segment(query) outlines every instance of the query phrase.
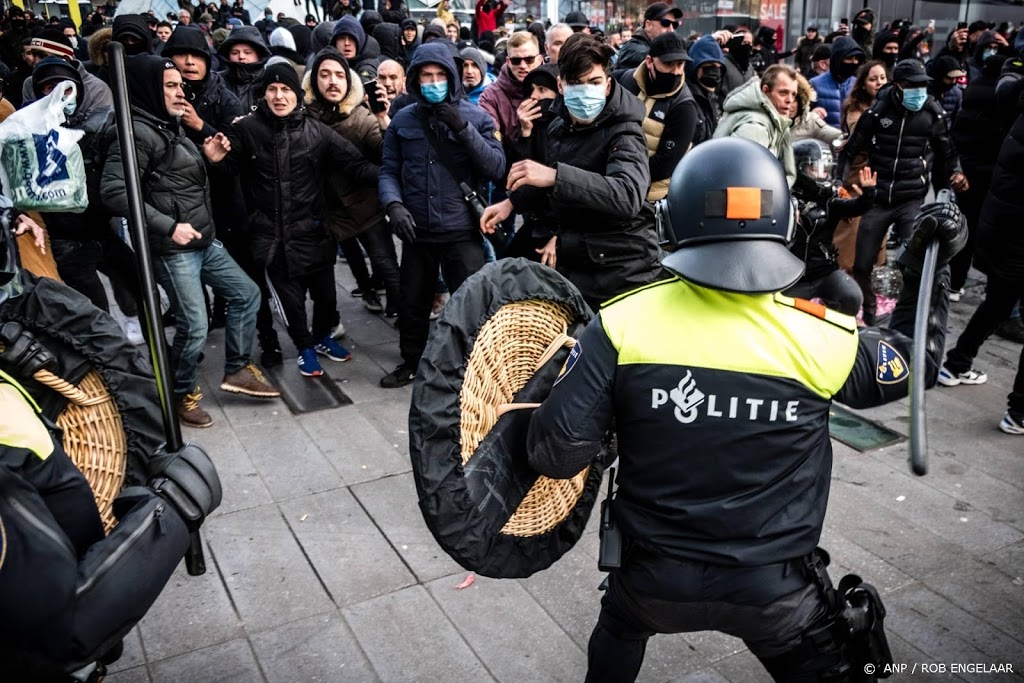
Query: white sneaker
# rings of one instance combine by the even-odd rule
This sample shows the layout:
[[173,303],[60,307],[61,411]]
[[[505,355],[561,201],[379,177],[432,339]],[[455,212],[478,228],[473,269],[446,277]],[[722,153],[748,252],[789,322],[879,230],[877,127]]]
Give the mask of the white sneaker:
[[331,330],[330,336],[334,339],[339,339],[346,334],[346,329],[343,323],[339,321],[339,323]]
[[138,317],[129,317],[124,320],[123,327],[124,334],[131,344],[136,345],[141,345],[145,344],[145,339],[142,333],[140,322]]
[[1015,417],[1010,411],[1007,411],[999,425],[999,429],[1005,433],[1015,435],[1024,435],[1024,416],[1019,415]]
[[983,372],[978,372],[972,368],[964,372],[955,374],[948,370],[944,364],[939,373],[937,381],[940,384],[948,387],[957,386],[961,384],[970,385],[977,385],[985,383],[988,375]]
[[949,300],[952,302],[960,302],[966,290],[962,288],[957,291],[951,292],[949,294]]

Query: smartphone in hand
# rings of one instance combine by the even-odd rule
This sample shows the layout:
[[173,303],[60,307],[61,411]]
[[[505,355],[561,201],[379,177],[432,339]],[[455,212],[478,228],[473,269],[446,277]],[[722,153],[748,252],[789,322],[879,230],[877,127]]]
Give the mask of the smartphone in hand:
[[388,106],[386,102],[379,101],[378,84],[377,80],[369,80],[363,83],[364,90],[367,95],[370,109],[373,114],[379,114],[385,112]]

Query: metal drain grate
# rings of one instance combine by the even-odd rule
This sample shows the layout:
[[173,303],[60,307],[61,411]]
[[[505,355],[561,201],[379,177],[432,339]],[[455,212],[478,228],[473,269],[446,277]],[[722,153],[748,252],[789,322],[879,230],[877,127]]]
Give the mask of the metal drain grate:
[[315,378],[301,376],[291,362],[266,371],[281,392],[281,397],[292,413],[296,415],[332,409],[352,404],[352,400],[340,389],[335,381],[327,373]]

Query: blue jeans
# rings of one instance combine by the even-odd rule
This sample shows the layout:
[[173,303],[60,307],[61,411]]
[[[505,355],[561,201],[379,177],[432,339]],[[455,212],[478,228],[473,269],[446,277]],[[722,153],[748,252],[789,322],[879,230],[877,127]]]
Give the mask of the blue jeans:
[[157,278],[168,294],[176,314],[177,324],[171,352],[171,361],[174,372],[174,393],[178,398],[192,391],[197,382],[199,356],[206,341],[208,330],[208,315],[203,289],[207,285],[227,302],[225,332],[225,376],[239,371],[248,363],[252,351],[257,314],[260,302],[259,289],[227,252],[219,240],[214,240],[210,246],[203,249],[158,257]]

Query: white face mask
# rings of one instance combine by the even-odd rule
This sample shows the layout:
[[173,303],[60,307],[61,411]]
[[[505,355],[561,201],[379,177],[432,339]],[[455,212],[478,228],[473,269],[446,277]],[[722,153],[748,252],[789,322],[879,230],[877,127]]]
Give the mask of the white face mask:
[[79,41],[77,36],[70,36],[69,41],[74,49],[77,50],[79,46]]

